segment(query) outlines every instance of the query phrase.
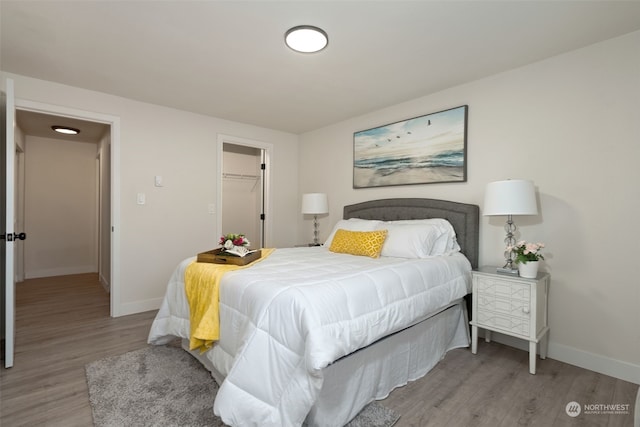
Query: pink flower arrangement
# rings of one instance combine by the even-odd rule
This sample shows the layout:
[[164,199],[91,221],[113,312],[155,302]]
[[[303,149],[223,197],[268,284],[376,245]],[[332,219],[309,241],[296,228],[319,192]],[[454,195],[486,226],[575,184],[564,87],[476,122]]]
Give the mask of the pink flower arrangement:
[[526,263],[529,261],[535,261],[544,260],[544,256],[539,251],[545,247],[544,243],[531,243],[523,240],[518,242],[517,242],[515,246],[507,246],[506,250],[509,252],[515,252],[516,254],[515,263]]
[[231,233],[226,235],[221,236],[219,243],[222,246],[226,249],[230,249],[235,246],[249,246],[250,244],[249,240],[245,236],[244,234],[235,234]]

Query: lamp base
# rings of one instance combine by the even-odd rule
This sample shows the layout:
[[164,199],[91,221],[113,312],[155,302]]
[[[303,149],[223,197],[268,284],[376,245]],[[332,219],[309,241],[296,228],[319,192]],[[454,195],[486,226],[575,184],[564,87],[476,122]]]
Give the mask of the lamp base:
[[504,267],[499,267],[496,269],[497,273],[504,274],[513,275],[517,275],[519,274],[518,269],[514,269],[506,266]]
[[314,228],[314,234],[313,245],[315,246],[319,246],[319,238],[318,240],[319,232],[319,226],[317,218],[317,215],[314,215],[314,220],[313,224]]

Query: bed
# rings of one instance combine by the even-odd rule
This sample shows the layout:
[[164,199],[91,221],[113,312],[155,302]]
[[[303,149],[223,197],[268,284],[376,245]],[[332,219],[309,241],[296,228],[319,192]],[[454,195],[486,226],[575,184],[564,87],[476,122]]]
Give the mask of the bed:
[[[209,352],[190,352],[209,369],[220,386],[213,410],[228,425],[293,426],[301,425],[343,426],[371,401],[385,398],[393,389],[425,375],[450,349],[469,346],[466,296],[470,290],[470,270],[478,265],[479,208],[474,205],[431,199],[385,199],[344,206],[344,220],[370,225],[391,230],[390,220],[395,224],[431,218],[445,219],[454,228],[458,249],[441,256],[412,259],[384,256],[376,259],[332,252],[325,247],[277,249],[267,258],[247,269],[226,273],[220,285],[220,339]],[[178,336],[186,343],[189,337],[188,305],[184,293],[184,270],[193,260],[181,262],[170,279],[165,298],[149,334],[150,344],[164,344]]]

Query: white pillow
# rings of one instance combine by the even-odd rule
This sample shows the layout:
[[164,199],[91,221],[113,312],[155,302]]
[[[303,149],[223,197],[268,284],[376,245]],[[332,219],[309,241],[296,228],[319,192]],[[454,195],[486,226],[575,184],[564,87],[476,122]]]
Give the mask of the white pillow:
[[332,241],[335,234],[338,229],[342,229],[350,231],[375,231],[380,224],[383,224],[383,221],[375,220],[368,220],[356,218],[352,218],[344,221],[344,219],[337,222],[324,244],[325,247],[330,247]]
[[434,256],[449,255],[460,250],[456,238],[454,229],[449,222],[443,219],[435,218],[437,219],[404,220],[384,222],[381,228],[385,228],[389,231],[381,253],[382,256],[410,258],[425,258]]
[[431,225],[409,224],[395,224],[391,221],[378,226],[387,230],[387,237],[382,248],[381,256],[388,257],[413,258],[426,258],[430,256],[430,251],[441,235],[443,234],[439,227]]

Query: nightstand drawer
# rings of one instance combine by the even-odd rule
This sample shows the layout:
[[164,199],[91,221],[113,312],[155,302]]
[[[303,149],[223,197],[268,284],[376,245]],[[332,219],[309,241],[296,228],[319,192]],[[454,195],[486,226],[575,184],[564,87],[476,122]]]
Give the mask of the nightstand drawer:
[[477,297],[477,308],[480,312],[486,310],[499,313],[528,319],[530,316],[530,306],[528,301],[513,299],[498,298],[491,295],[484,295],[480,292]]
[[487,310],[478,312],[478,326],[490,328],[494,330],[501,330],[521,335],[525,337],[529,336],[530,326],[529,318],[521,318],[488,311]]
[[503,280],[494,278],[476,277],[477,283],[477,291],[479,295],[492,295],[507,298],[513,298],[525,301],[529,301],[530,299],[531,286],[527,284],[516,283],[512,281]]

